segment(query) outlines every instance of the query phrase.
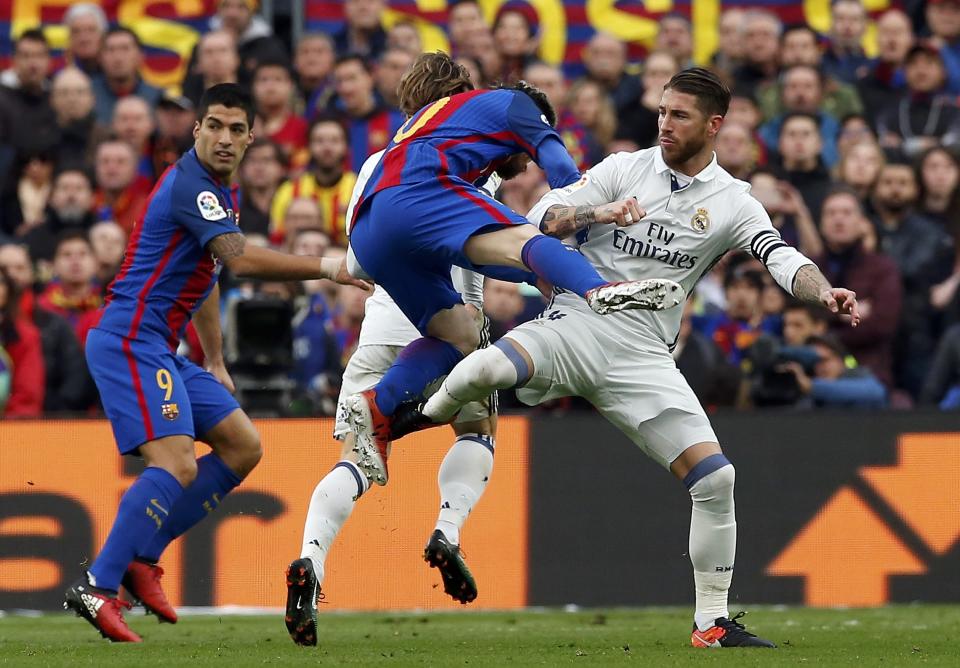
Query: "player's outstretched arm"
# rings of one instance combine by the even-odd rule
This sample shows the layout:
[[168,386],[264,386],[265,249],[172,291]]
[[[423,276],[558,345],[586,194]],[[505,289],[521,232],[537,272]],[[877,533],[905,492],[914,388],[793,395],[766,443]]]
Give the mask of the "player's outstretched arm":
[[822,305],[833,312],[850,317],[851,326],[855,327],[859,325],[861,317],[858,309],[855,292],[842,288],[833,288],[814,263],[802,266],[797,272],[793,284],[793,293],[795,297],[803,301]]
[[369,289],[370,285],[367,282],[351,277],[346,267],[346,259],[321,258],[290,255],[247,244],[244,236],[239,233],[228,233],[213,238],[207,245],[207,249],[227,266],[234,275],[243,278],[253,278],[282,281],[309,280],[324,278],[341,283]]
[[636,198],[630,198],[596,206],[590,205],[567,206],[558,204],[551,206],[544,215],[540,225],[541,231],[546,235],[562,239],[575,234],[594,224],[606,224],[613,223],[622,227],[638,222],[646,213],[638,204]]

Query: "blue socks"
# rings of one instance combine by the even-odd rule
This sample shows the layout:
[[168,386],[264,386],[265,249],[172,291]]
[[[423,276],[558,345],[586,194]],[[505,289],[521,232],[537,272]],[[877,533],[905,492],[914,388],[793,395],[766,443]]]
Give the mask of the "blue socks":
[[464,356],[455,346],[435,337],[423,337],[414,341],[403,349],[376,387],[376,395],[375,400],[378,408],[385,416],[391,416],[399,404],[419,397],[430,383],[447,374]]
[[241,478],[226,465],[219,457],[212,453],[198,459],[197,463],[198,471],[194,482],[186,488],[173,508],[169,517],[155,534],[149,544],[136,555],[148,561],[156,562],[169,543],[206,517],[211,512],[215,510],[224,497],[241,482]]
[[162,527],[170,514],[170,510],[183,494],[183,488],[174,476],[162,468],[148,467],[122,497],[112,529],[100,553],[88,570],[92,578],[91,585],[113,591],[118,591],[122,578],[130,563],[151,540],[158,529]]
[[573,292],[584,298],[588,291],[608,283],[579,252],[565,245],[561,241],[540,234],[527,241],[521,251],[521,258],[524,264],[540,277],[553,286]]

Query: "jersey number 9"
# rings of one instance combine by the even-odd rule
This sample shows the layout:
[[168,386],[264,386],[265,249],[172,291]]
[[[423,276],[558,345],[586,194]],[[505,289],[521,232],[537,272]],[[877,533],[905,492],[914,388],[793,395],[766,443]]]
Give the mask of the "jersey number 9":
[[173,391],[173,382],[171,373],[166,369],[158,369],[156,373],[156,380],[159,388],[165,392],[164,401],[168,401],[171,399]]

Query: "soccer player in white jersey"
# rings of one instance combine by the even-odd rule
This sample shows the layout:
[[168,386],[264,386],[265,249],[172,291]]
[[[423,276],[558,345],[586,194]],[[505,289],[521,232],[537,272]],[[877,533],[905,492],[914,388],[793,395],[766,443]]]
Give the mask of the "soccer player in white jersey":
[[[292,639],[299,645],[317,645],[317,601],[324,576],[325,559],[336,536],[371,482],[356,464],[355,440],[346,418],[345,398],[373,387],[390,367],[402,349],[421,336],[381,286],[367,300],[357,348],[344,371],[333,437],[342,441],[341,459],[318,484],[313,492],[305,523],[301,556],[290,564],[287,573],[288,592],[285,621]],[[438,476],[441,500],[438,522],[425,550],[425,560],[440,571],[446,593],[465,605],[477,597],[477,587],[459,549],[459,534],[466,518],[482,494],[492,473],[496,419],[495,397],[492,393],[464,407],[453,426],[456,440],[442,462]],[[468,78],[462,80],[455,77],[434,81],[422,89],[403,89],[401,106],[410,115],[435,100],[472,88]],[[482,312],[483,276],[456,266],[452,271],[454,285],[476,317],[480,327],[485,330]],[[380,151],[367,159],[359,172],[346,215],[348,225],[360,194],[384,152]],[[499,175],[493,174],[483,188],[492,197],[499,185]]]
[[[540,318],[517,327],[493,346],[472,354],[460,362],[425,405],[396,418],[393,434],[449,420],[464,403],[498,389],[516,387],[519,398],[530,405],[561,396],[583,396],[650,456],[684,483],[692,499],[689,551],[693,567],[696,598],[692,643],[695,647],[775,647],[773,643],[749,633],[736,617],[731,618],[727,606],[735,555],[734,467],[725,457],[705,413],[670,356],[678,336],[682,305],[660,312],[634,311],[599,317],[577,295],[558,293]],[[783,242],[760,203],[749,194],[749,185],[732,177],[717,165],[714,146],[731,94],[714,74],[696,67],[675,75],[664,88],[659,110],[659,147],[611,155],[585,174],[578,184],[549,192],[527,215],[548,233],[575,235],[578,249],[607,280],[634,280],[655,276],[679,281],[688,295],[698,280],[730,249],[743,249],[758,258],[782,287],[800,300],[822,305],[858,325],[859,315],[854,292],[831,287],[814,263]],[[644,215],[629,227],[597,223],[598,205],[635,196]]]

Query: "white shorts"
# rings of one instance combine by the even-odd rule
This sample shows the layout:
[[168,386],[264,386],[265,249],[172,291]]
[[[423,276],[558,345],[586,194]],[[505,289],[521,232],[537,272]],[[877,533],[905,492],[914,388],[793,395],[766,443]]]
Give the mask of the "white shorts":
[[[367,345],[358,347],[349,360],[344,372],[338,402],[333,437],[341,441],[350,430],[346,417],[345,399],[350,395],[367,390],[375,386],[394,362],[404,346]],[[496,394],[483,401],[466,404],[455,420],[454,424],[477,421],[490,417],[496,413]],[[429,398],[439,387],[439,381],[427,388],[425,395]]]
[[529,405],[564,396],[580,396],[591,402],[603,416],[620,429],[650,457],[666,468],[687,448],[700,442],[719,442],[699,401],[678,369],[666,345],[658,339],[640,332],[629,340],[602,323],[604,316],[568,307],[552,307],[538,319],[522,324],[504,336],[521,345],[529,354],[534,364],[534,373],[527,384],[516,390],[519,399]]

